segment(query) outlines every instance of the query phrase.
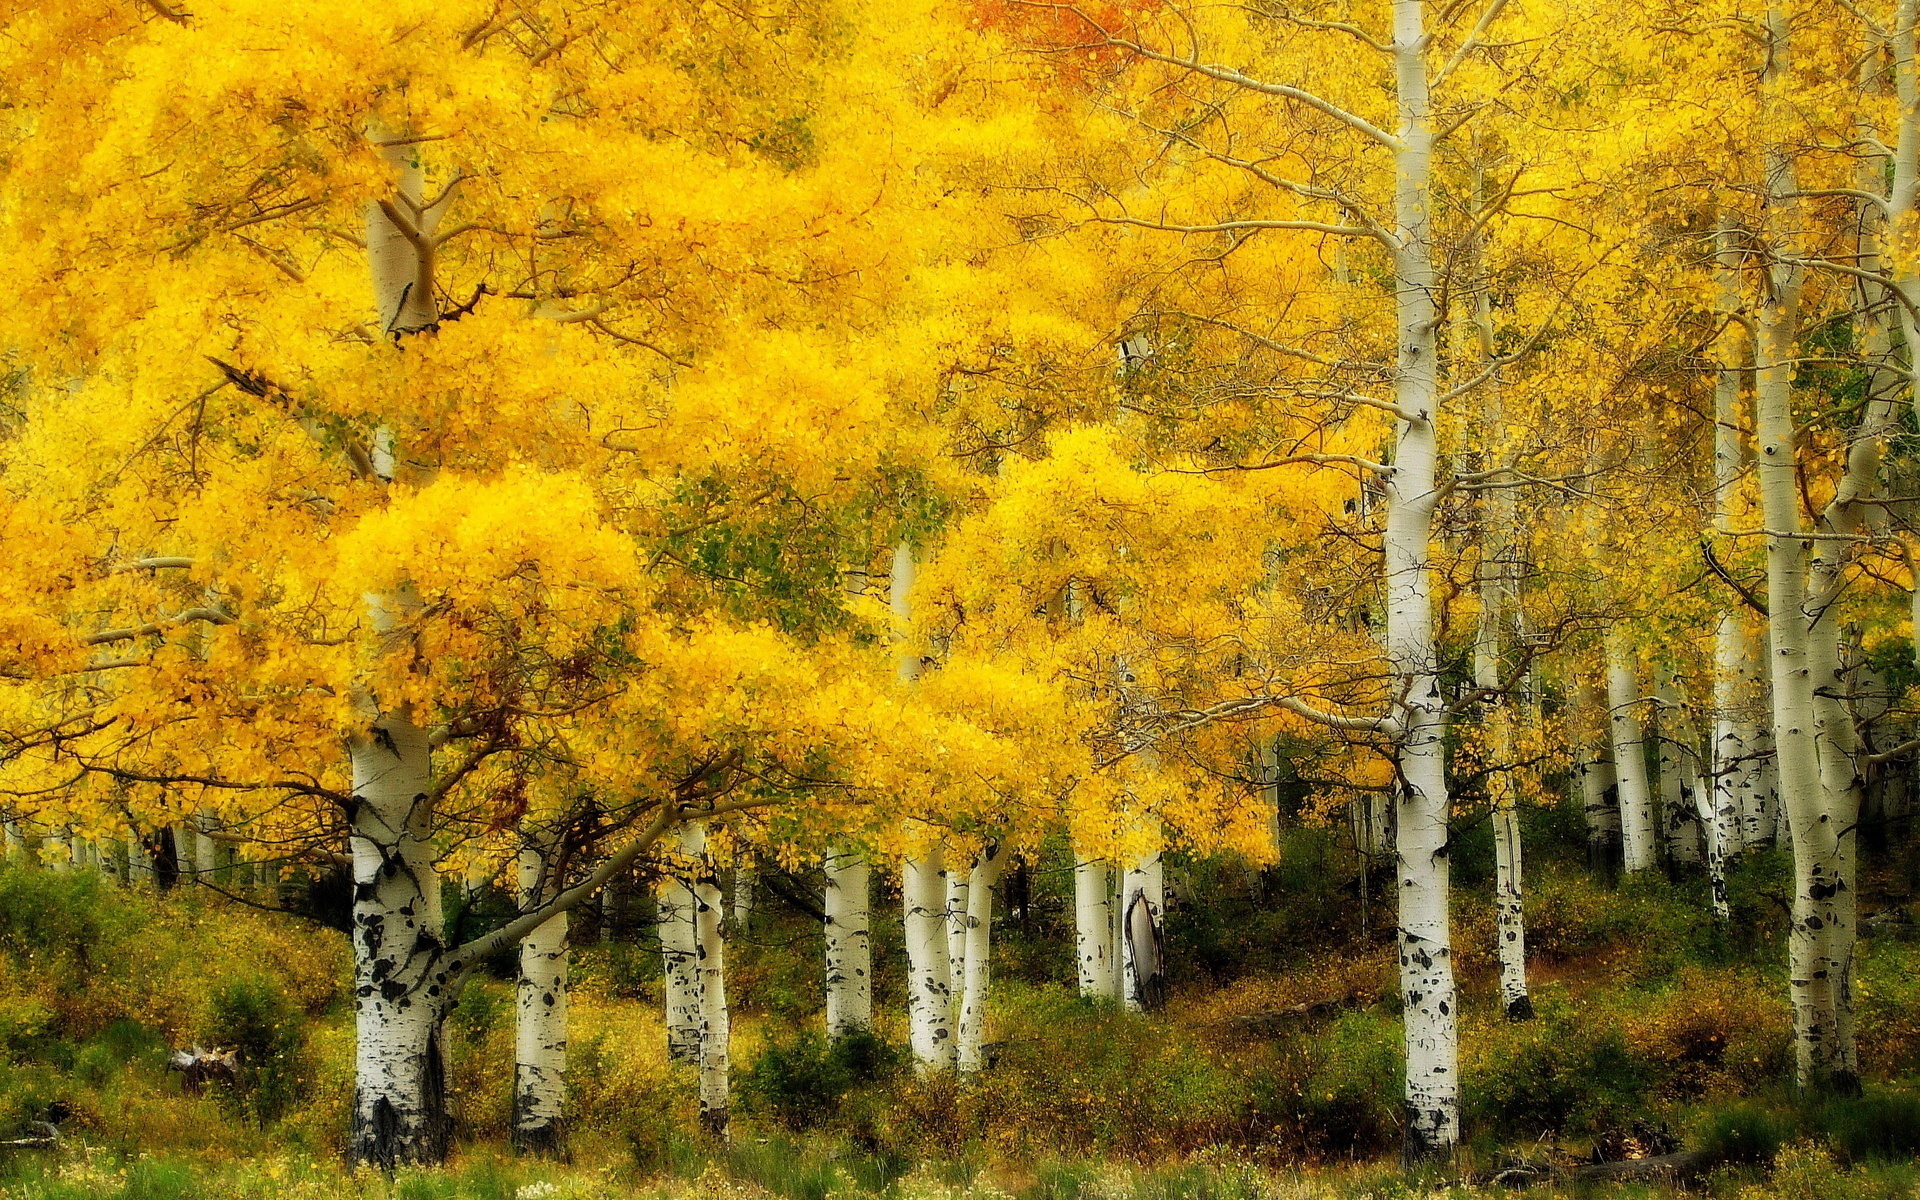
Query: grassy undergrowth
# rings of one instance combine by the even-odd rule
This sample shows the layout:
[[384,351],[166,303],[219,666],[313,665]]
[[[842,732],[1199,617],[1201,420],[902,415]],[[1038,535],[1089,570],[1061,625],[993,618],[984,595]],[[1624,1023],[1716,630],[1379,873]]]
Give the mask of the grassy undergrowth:
[[[874,1040],[829,1049],[819,1037],[818,929],[796,913],[764,912],[731,948],[736,1141],[719,1149],[697,1137],[691,1076],[665,1060],[656,961],[634,929],[645,924],[644,899],[578,950],[571,1053],[575,1118],[569,1163],[521,1162],[506,1156],[513,1029],[510,983],[482,977],[449,1024],[450,1082],[462,1149],[450,1168],[385,1177],[340,1166],[352,1078],[346,951],[339,934],[207,897],[131,893],[92,875],[0,868],[0,1141],[54,1112],[63,1116],[61,1149],[0,1151],[0,1200],[361,1197],[365,1200],[552,1200],[607,1195],[795,1200],[1308,1200],[1481,1194],[1462,1183],[1515,1153],[1573,1162],[1597,1139],[1640,1126],[1725,1156],[1704,1191],[1741,1200],[1914,1195],[1920,1097],[1906,1083],[1920,1063],[1920,948],[1896,923],[1863,944],[1858,976],[1860,1038],[1870,1082],[1865,1098],[1816,1102],[1787,1090],[1789,1020],[1780,968],[1782,855],[1751,859],[1734,882],[1738,919],[1724,930],[1705,919],[1699,886],[1646,879],[1609,889],[1575,873],[1537,872],[1529,904],[1537,1019],[1506,1022],[1494,999],[1488,915],[1466,849],[1456,912],[1463,992],[1462,1059],[1468,1144],[1458,1163],[1410,1175],[1398,1168],[1400,1038],[1391,952],[1378,925],[1359,927],[1322,834],[1303,830],[1262,886],[1230,863],[1185,864],[1169,932],[1177,986],[1168,1011],[1147,1017],[1079,999],[1067,985],[1071,874],[1034,870],[1027,901],[996,928],[995,1068],[970,1083],[916,1079],[903,1060],[898,929],[889,904],[876,913],[880,1021]],[[188,1096],[165,1064],[168,1051],[195,1043],[242,1046],[247,1066],[237,1086]],[[1581,1194],[1662,1196],[1661,1189],[1624,1187]]]

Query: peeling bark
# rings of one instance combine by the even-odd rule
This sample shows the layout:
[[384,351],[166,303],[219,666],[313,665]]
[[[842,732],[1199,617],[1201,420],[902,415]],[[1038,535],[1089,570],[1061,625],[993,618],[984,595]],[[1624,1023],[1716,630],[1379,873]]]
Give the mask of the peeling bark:
[[1162,854],[1155,850],[1123,873],[1120,910],[1123,934],[1121,962],[1124,1006],[1131,1011],[1154,1011],[1163,1006],[1166,999],[1164,943],[1164,890]]

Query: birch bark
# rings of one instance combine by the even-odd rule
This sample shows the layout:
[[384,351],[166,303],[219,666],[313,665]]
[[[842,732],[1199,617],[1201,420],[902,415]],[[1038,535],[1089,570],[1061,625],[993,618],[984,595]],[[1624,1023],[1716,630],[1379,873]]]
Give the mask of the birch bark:
[[1113,997],[1115,988],[1112,955],[1113,945],[1112,886],[1107,862],[1076,853],[1075,876],[1075,931],[1080,995],[1090,997]]
[[947,945],[946,890],[941,850],[933,844],[903,862],[902,873],[905,937],[909,973],[908,988],[910,1042],[917,1070],[923,1075],[953,1067],[951,972]]
[[1611,723],[1591,682],[1583,673],[1575,685],[1575,706],[1586,718],[1594,732],[1579,748],[1574,770],[1580,782],[1587,833],[1589,866],[1595,873],[1611,877],[1618,861],[1621,837],[1621,824],[1616,773],[1611,746]]
[[827,885],[822,903],[825,911],[826,1023],[829,1039],[871,1030],[870,878],[866,858],[852,847],[840,846],[828,852],[826,866]]
[[[566,1126],[568,1014],[568,914],[561,912],[528,934],[519,945],[520,972],[516,990],[516,1018],[513,1146],[518,1152],[559,1153],[564,1147]],[[548,902],[558,893],[560,880],[551,876],[550,839],[540,830],[527,830],[518,861],[518,899],[522,911],[530,911]]]
[[975,864],[969,882],[964,941],[964,973],[956,1054],[957,1069],[963,1073],[976,1073],[985,1066],[983,1050],[990,986],[991,931],[993,903],[997,883],[1008,857],[1007,849],[999,843],[989,843]]
[[[952,1068],[954,1061],[954,1039],[952,1035],[952,971],[948,943],[946,873],[941,848],[924,826],[918,830],[909,829],[910,843],[919,843],[908,851],[902,865],[903,932],[908,963],[909,1038],[917,1072],[923,1075]],[[911,547],[903,541],[896,547],[889,586],[891,608],[895,624],[897,676],[903,685],[910,685],[919,675],[921,659],[911,640],[911,596],[915,565]]]
[[441,1162],[450,1146],[451,1122],[446,1108],[443,1027],[448,999],[438,875],[434,867],[428,799],[429,747],[426,732],[401,712],[384,717],[350,743],[355,802],[350,819],[355,895],[352,932],[355,953],[356,1085],[351,1141],[354,1161],[391,1169],[401,1164]]
[[716,863],[707,848],[704,824],[687,825],[682,841],[691,853],[697,846],[696,869],[693,889],[699,982],[699,1119],[703,1132],[723,1141],[729,1133],[730,1019],[726,988],[724,940],[722,930],[724,902]]
[[1831,855],[1824,851],[1832,825],[1824,810],[1816,732],[1814,682],[1808,644],[1807,592],[1810,545],[1796,491],[1798,451],[1791,387],[1803,269],[1793,263],[1792,229],[1798,187],[1780,123],[1784,101],[1779,95],[1789,71],[1789,16],[1777,5],[1769,5],[1766,28],[1769,53],[1761,81],[1769,233],[1777,241],[1757,307],[1758,349],[1754,383],[1758,437],[1757,472],[1766,527],[1781,532],[1767,538],[1768,625],[1773,709],[1773,737],[1781,799],[1785,807],[1795,853],[1795,888],[1789,944],[1789,984],[1793,1008],[1796,1072],[1803,1086],[1819,1086],[1827,1072],[1832,1046],[1834,1011],[1832,981],[1827,968],[1825,926],[1834,886]]
[[1617,785],[1623,868],[1629,874],[1653,869],[1657,864],[1657,838],[1651,793],[1647,773],[1643,723],[1640,712],[1641,696],[1635,652],[1626,638],[1625,630],[1617,626],[1606,637],[1609,725]]
[[1458,1017],[1449,920],[1449,798],[1445,776],[1444,741],[1447,718],[1434,639],[1429,548],[1437,491],[1437,314],[1430,199],[1433,140],[1426,54],[1430,39],[1422,0],[1394,0],[1392,45],[1397,113],[1392,247],[1398,338],[1395,403],[1400,412],[1392,472],[1385,479],[1388,507],[1383,538],[1387,655],[1401,701],[1395,828],[1400,900],[1398,937],[1406,1058],[1406,1151],[1416,1160],[1451,1150],[1459,1138]]
[[1474,655],[1475,686],[1487,692],[1486,717],[1490,766],[1491,818],[1495,852],[1495,884],[1496,946],[1503,1010],[1509,1020],[1522,1021],[1534,1015],[1527,983],[1522,849],[1518,817],[1517,790],[1510,770],[1513,756],[1510,704],[1500,693],[1503,624],[1509,598],[1508,547],[1511,534],[1511,507],[1504,489],[1498,492],[1482,534],[1481,603]]
[[670,875],[660,882],[657,893],[656,917],[662,960],[667,1051],[670,1061],[693,1063],[699,1060],[701,1001],[695,894],[687,880]]

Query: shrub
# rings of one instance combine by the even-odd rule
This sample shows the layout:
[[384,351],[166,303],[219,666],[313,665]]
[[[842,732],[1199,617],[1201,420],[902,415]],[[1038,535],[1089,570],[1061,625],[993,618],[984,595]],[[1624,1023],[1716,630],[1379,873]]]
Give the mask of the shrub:
[[900,1051],[871,1032],[848,1033],[828,1043],[818,1034],[809,1030],[786,1044],[771,1045],[762,1051],[740,1083],[741,1098],[751,1110],[766,1113],[796,1132],[816,1125],[835,1115],[848,1091],[892,1075],[902,1059]]
[[1484,1130],[1507,1140],[1568,1133],[1593,1133],[1625,1124],[1645,1112],[1648,1091],[1655,1073],[1629,1043],[1615,1020],[1594,1020],[1592,1015],[1547,992],[1540,997],[1540,1015],[1535,1021],[1515,1026],[1502,1022],[1482,1061],[1467,1073],[1467,1115]]
[[300,1100],[304,1079],[300,1054],[304,1041],[301,1027],[284,994],[270,980],[258,979],[236,981],[218,988],[210,999],[206,1030],[207,1041],[214,1045],[239,1051],[241,1093],[250,1116],[264,1123],[278,1120]]

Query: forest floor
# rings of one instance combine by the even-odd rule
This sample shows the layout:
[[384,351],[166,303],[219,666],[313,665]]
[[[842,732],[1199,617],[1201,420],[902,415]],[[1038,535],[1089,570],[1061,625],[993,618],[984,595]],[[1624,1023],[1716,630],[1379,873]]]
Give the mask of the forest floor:
[[[994,1068],[967,1082],[916,1079],[903,1061],[897,923],[876,911],[877,1038],[832,1049],[819,1037],[818,926],[770,896],[729,947],[735,1101],[732,1143],[718,1146],[695,1132],[691,1071],[665,1061],[656,953],[647,947],[645,896],[622,896],[576,950],[570,1061],[575,1118],[566,1162],[516,1158],[507,1151],[514,1009],[505,966],[470,989],[449,1026],[451,1089],[460,1147],[447,1168],[386,1176],[343,1167],[352,1045],[344,937],[311,921],[263,914],[204,893],[154,896],[90,875],[0,868],[0,1141],[27,1135],[50,1114],[62,1118],[59,1147],[0,1149],[0,1200],[570,1200],[606,1196],[756,1200],[1344,1200],[1515,1194],[1489,1178],[1520,1160],[1557,1169],[1526,1196],[1667,1196],[1668,1184],[1579,1182],[1570,1174],[1590,1160],[1686,1149],[1712,1156],[1691,1191],[1738,1200],[1920,1197],[1920,1088],[1920,956],[1906,868],[1883,862],[1870,872],[1857,992],[1867,1095],[1844,1100],[1798,1097],[1788,1087],[1788,1015],[1780,970],[1785,856],[1761,855],[1741,867],[1731,924],[1706,919],[1697,884],[1595,882],[1579,871],[1537,870],[1528,902],[1536,1019],[1506,1022],[1493,990],[1491,922],[1466,841],[1455,930],[1462,977],[1466,1144],[1456,1160],[1408,1173],[1396,1161],[1400,1048],[1392,959],[1375,911],[1363,927],[1331,842],[1302,833],[1262,882],[1230,862],[1182,862],[1168,938],[1177,981],[1166,1011],[1141,1016],[1078,998],[1070,986],[1070,873],[1037,865],[996,930]],[[187,1095],[166,1056],[193,1043],[240,1047],[248,1064],[236,1086]],[[493,920],[480,904],[457,920]]]

